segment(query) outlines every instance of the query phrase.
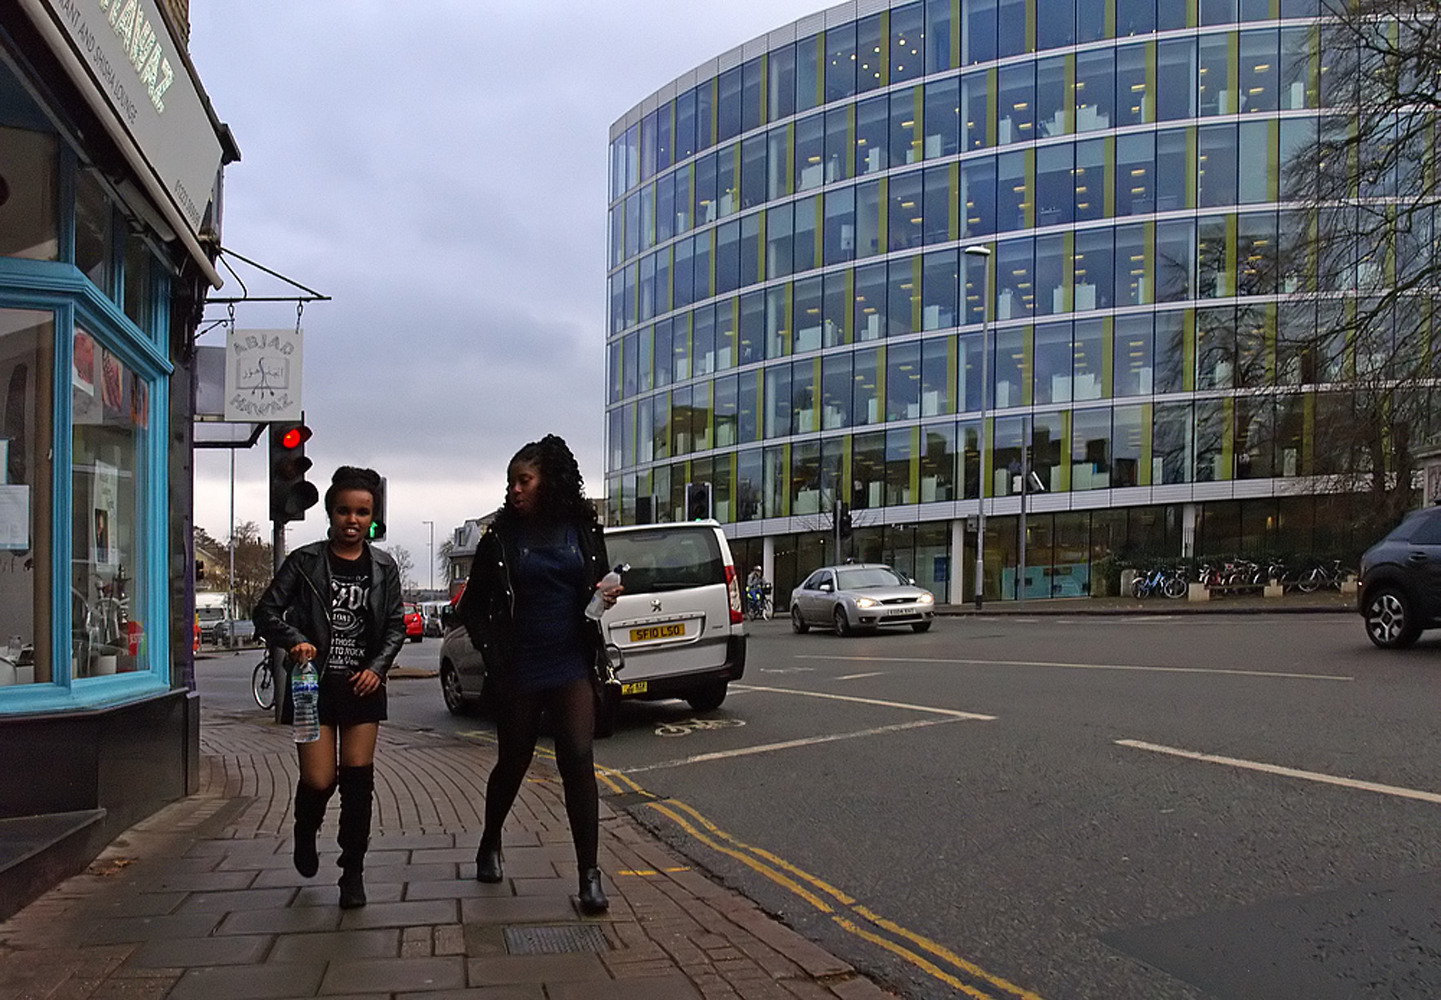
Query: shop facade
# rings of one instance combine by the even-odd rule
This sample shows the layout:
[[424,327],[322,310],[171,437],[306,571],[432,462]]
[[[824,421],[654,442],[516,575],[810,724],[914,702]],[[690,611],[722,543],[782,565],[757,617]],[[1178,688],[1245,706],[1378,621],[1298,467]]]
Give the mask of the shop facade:
[[851,513],[839,557],[890,560],[955,604],[971,599],[977,544],[984,551],[983,591],[988,599],[1102,594],[1115,559],[1228,553],[1341,555],[1359,547],[1332,500],[1348,460],[1325,440],[1349,405],[1344,384],[1364,361],[1344,338],[1322,337],[1346,302],[1293,295],[1312,275],[1280,258],[1276,247],[1314,221],[1282,183],[1334,100],[1316,0],[1162,3],[1145,0],[858,0],[822,11],[724,53],[654,92],[611,125],[609,200],[606,495],[611,524],[688,518],[687,487],[709,483],[710,506],[744,563],[761,565],[782,593],[837,553],[834,513],[840,503]]
[[211,109],[186,52],[186,4],[148,0],[23,0],[0,8],[0,762],[0,823],[17,856],[0,858],[0,896],[12,910],[48,883],[82,865],[121,830],[195,787],[198,777],[198,704],[193,693],[191,545],[191,349],[205,294],[220,282],[211,262],[219,245],[220,171],[239,152]]

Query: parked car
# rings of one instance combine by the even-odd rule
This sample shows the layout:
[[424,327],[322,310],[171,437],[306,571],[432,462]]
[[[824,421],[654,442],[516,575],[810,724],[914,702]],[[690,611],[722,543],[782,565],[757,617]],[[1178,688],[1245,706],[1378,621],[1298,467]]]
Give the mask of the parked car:
[[848,635],[857,630],[874,630],[882,626],[909,625],[915,632],[924,632],[930,628],[934,613],[934,596],[891,567],[883,564],[845,564],[817,569],[792,591],[789,603],[793,631],[804,634],[813,626],[832,628],[839,635]]
[[[682,697],[697,712],[711,711],[723,704],[730,682],[744,676],[747,637],[736,566],[719,523],[712,520],[606,529],[607,547],[612,564],[629,563],[622,577],[624,592],[601,620],[608,642],[619,653],[621,689],[599,710],[596,735],[613,732],[620,699],[656,700]],[[485,665],[452,613],[440,652],[440,683],[446,706],[461,715],[483,704],[485,697]]]
[[249,619],[224,619],[216,623],[214,630],[215,641],[217,645],[225,646],[238,645],[248,645],[256,642],[255,626],[253,621]]
[[1413,644],[1423,630],[1441,626],[1441,507],[1430,507],[1411,513],[1394,529],[1365,552],[1361,559],[1357,601],[1368,638],[1379,648],[1398,649]]
[[406,638],[412,642],[420,642],[424,634],[424,621],[418,604],[408,603],[403,603],[403,612]]

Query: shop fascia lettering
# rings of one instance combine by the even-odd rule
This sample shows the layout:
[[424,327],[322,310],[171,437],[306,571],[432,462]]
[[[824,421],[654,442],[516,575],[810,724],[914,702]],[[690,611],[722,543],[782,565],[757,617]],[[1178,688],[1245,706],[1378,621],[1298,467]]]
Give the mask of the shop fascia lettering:
[[146,16],[139,0],[98,0],[99,9],[107,14],[109,23],[124,46],[129,58],[158,113],[164,113],[163,95],[174,80],[174,71],[165,53],[153,24]]

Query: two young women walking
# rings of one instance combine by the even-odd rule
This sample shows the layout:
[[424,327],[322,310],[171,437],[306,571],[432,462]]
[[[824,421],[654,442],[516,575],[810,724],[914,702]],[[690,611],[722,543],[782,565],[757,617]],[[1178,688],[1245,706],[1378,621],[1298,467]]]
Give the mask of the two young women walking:
[[[508,466],[505,502],[479,543],[458,612],[474,645],[482,654],[496,712],[498,759],[488,779],[475,878],[487,883],[503,880],[502,829],[534,755],[543,714],[549,713],[579,874],[578,895],[582,911],[593,915],[609,908],[598,867],[598,796],[593,767],[594,694],[593,664],[604,637],[583,610],[608,567],[604,538],[594,505],[585,496],[577,462],[562,438],[550,435],[519,450]],[[289,666],[314,659],[321,667],[318,741],[299,744],[300,770],[294,809],[294,864],[308,878],[318,872],[317,833],[335,788],[340,790],[340,906],[364,906],[363,863],[370,832],[374,756],[379,722],[386,718],[385,676],[404,640],[399,574],[392,558],[366,541],[380,480],[373,471],[341,467],[324,497],[330,528],[328,540],[301,547],[289,555],[254,611],[258,634],[287,652]],[[293,718],[287,685],[281,721]],[[603,592],[607,605],[613,604],[621,587]]]

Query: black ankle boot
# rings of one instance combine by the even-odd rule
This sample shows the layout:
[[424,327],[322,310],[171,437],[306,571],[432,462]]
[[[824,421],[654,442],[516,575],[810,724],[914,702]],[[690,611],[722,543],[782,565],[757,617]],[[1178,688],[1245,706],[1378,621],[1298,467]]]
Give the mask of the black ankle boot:
[[476,880],[483,883],[499,883],[503,880],[502,852],[500,846],[490,847],[482,843],[477,852],[476,859]]
[[339,882],[341,907],[346,909],[364,906],[366,901],[363,879],[364,857],[368,847],[371,822],[373,791],[373,765],[344,767],[339,768],[339,786],[341,798],[340,820],[337,841],[342,850],[339,861],[342,872]]
[[316,839],[329,800],[335,789],[334,783],[324,789],[316,789],[306,784],[302,781],[297,784],[294,809],[293,844],[293,864],[298,873],[307,878],[312,877],[317,873],[319,863]]
[[606,912],[609,905],[602,886],[600,870],[594,866],[581,871],[579,879],[579,905],[583,914],[594,915]]

